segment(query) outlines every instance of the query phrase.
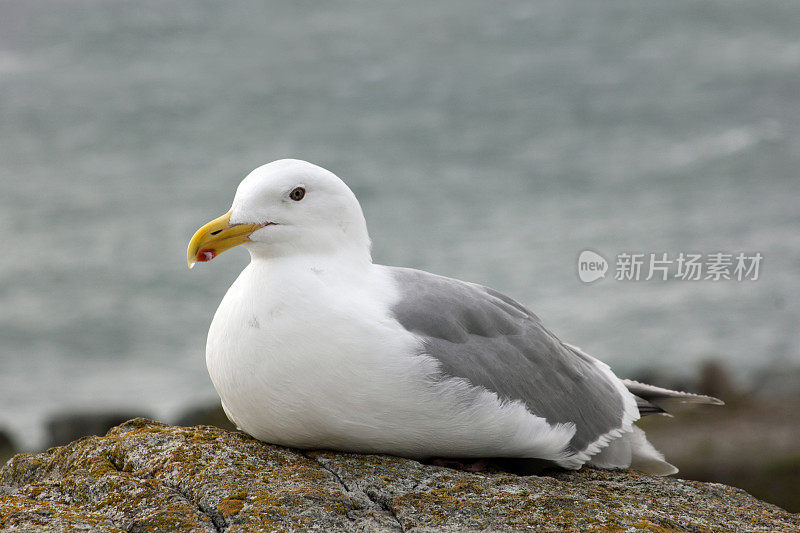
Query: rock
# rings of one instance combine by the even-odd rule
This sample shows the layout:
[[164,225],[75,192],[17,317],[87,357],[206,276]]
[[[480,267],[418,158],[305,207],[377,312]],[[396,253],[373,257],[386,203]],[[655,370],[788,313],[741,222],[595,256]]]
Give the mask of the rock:
[[182,426],[211,425],[220,428],[232,431],[236,431],[236,426],[229,420],[225,414],[221,405],[218,401],[216,404],[193,408],[185,412],[175,421],[175,425]]
[[735,383],[730,373],[725,365],[721,361],[711,359],[703,362],[700,367],[699,374],[699,379],[697,388],[699,393],[724,400],[729,409],[733,407],[738,407],[745,399],[740,389]]
[[128,413],[113,411],[107,412],[87,412],[67,413],[51,416],[46,425],[49,436],[49,442],[48,447],[63,445],[85,436],[94,435],[103,435],[111,428],[128,420],[142,415],[139,413]]
[[96,531],[302,531],[463,531],[467,530],[606,531],[796,531],[800,529],[800,517],[757,500],[740,490],[722,485],[653,477],[633,472],[612,472],[588,469],[545,476],[520,477],[502,472],[472,474],[394,457],[326,452],[304,452],[261,443],[244,434],[206,426],[191,428],[174,427],[138,418],[113,429],[104,437],[89,437],[43,453],[18,455],[0,470],[0,529],[7,531],[55,530]]
[[19,450],[14,440],[9,433],[4,430],[0,430],[0,464],[4,463],[18,452]]
[[675,418],[647,416],[637,424],[646,431],[649,440],[668,457],[669,461],[680,469],[679,477],[701,481],[716,481],[740,487],[756,497],[778,505],[792,512],[800,512],[800,399],[785,398],[779,399],[751,397],[743,398],[737,408],[697,405],[674,411]]
[[753,381],[753,394],[774,399],[800,399],[800,365],[783,362],[778,362],[765,366],[757,373]]

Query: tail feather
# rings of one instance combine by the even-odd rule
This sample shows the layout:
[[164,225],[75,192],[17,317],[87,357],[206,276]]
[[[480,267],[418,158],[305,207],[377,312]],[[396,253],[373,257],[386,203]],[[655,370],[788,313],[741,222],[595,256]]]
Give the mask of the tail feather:
[[632,431],[613,441],[605,448],[591,458],[588,464],[599,468],[610,469],[620,469],[631,468],[645,473],[662,476],[670,475],[678,472],[677,468],[666,461],[663,455],[653,447],[646,437],[644,431],[637,427],[633,427]]
[[[676,473],[678,469],[666,461],[664,457],[647,439],[643,430],[634,426],[631,431],[610,442],[607,446],[591,457],[587,464],[604,469],[631,468],[647,473],[664,476]],[[635,398],[640,415],[663,414],[670,416],[665,409],[665,404],[676,403],[688,403],[721,405],[725,403],[714,397],[672,390],[646,384],[631,380],[620,380]]]
[[637,397],[637,405],[642,416],[650,414],[667,413],[665,406],[671,403],[686,403],[720,405],[724,405],[724,402],[714,397],[703,395],[672,390],[642,383],[628,379],[622,381],[630,393]]

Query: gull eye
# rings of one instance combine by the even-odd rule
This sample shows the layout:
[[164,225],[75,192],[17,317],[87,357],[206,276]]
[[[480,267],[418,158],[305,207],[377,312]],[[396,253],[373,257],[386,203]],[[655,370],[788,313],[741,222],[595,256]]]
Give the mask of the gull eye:
[[302,187],[296,187],[290,192],[289,196],[292,200],[297,201],[301,201],[304,197],[306,192],[304,188]]

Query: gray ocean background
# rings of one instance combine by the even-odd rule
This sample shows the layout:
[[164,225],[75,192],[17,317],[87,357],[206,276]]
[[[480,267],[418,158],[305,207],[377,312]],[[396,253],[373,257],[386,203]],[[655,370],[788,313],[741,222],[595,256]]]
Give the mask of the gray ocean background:
[[[44,419],[55,413],[79,409],[133,408],[163,419],[216,398],[203,361],[206,331],[220,298],[249,258],[244,250],[233,250],[191,271],[186,269],[185,246],[196,228],[227,210],[238,182],[255,166],[282,157],[306,158],[339,174],[360,198],[369,225],[376,262],[415,267],[488,285],[528,305],[559,336],[607,362],[623,377],[651,368],[676,376],[692,375],[709,356],[723,361],[741,382],[755,384],[764,370],[800,365],[800,3],[791,1],[461,1],[199,2],[75,0],[0,0],[0,364],[0,423],[30,448],[42,444]],[[577,278],[576,260],[582,249],[593,249],[611,260],[618,252],[760,252],[764,257],[758,281],[599,281],[588,286]]]

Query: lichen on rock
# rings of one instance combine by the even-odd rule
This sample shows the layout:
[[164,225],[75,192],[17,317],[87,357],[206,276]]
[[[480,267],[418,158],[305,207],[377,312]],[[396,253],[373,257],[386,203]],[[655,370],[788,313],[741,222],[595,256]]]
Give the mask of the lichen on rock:
[[17,455],[0,470],[0,530],[137,531],[463,531],[467,530],[610,531],[800,531],[800,518],[728,486],[649,476],[632,472],[612,472],[589,469],[543,476],[518,476],[500,472],[468,473],[389,456],[300,451],[262,443],[243,434],[206,426],[187,428],[170,426],[138,418],[114,428],[105,437],[88,437],[42,453]]

